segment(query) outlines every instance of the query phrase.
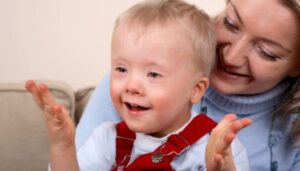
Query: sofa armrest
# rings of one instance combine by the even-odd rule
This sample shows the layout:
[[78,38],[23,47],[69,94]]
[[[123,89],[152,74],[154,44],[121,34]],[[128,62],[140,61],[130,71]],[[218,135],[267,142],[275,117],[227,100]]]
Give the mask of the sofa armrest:
[[91,86],[87,87],[77,90],[75,93],[76,108],[75,115],[75,123],[78,124],[80,119],[87,104],[95,88],[95,86]]
[[[4,83],[0,84],[0,137],[0,170],[18,171],[22,170],[39,171],[47,170],[49,158],[49,148],[47,131],[43,113],[35,103],[32,96],[24,87],[25,83]],[[49,85],[49,89],[53,94],[58,103],[62,104],[67,107],[70,112],[71,117],[74,118],[75,112],[75,99],[73,89],[65,83],[58,81],[42,81]]]

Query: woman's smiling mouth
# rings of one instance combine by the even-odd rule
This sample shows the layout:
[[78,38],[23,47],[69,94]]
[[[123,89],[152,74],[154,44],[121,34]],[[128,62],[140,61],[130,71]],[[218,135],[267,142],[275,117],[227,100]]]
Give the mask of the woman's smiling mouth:
[[233,76],[244,77],[250,78],[250,76],[245,74],[240,73],[233,70],[228,67],[224,66],[226,65],[220,64],[219,64],[218,68],[222,70],[224,72],[228,74]]

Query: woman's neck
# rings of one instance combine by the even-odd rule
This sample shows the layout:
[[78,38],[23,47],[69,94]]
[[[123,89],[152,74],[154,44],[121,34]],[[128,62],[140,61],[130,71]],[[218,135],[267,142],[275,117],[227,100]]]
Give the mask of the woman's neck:
[[252,95],[225,95],[221,94],[212,88],[209,88],[206,94],[205,95],[205,99],[209,101],[210,103],[215,104],[215,106],[229,113],[232,112],[239,114],[249,114],[258,112],[271,107],[275,107],[281,101],[283,96],[289,88],[290,84],[288,81],[284,81],[272,89],[263,93]]

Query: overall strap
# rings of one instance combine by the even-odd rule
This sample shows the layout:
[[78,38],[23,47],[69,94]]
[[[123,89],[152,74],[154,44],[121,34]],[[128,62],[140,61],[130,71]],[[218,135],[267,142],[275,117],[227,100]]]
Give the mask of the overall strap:
[[184,129],[184,130],[177,134],[170,135],[165,143],[160,146],[154,151],[150,153],[139,156],[136,160],[123,170],[130,171],[135,171],[140,170],[138,171],[154,170],[158,171],[160,170],[169,171],[173,170],[171,166],[171,162],[175,159],[175,157],[181,154],[202,137],[213,129],[216,125],[218,124],[204,114],[198,114]]
[[115,163],[112,168],[112,171],[116,171],[120,168],[127,166],[128,162],[129,162],[131,153],[133,146],[134,141],[136,137],[136,134],[128,128],[128,127],[124,121],[120,122],[119,122],[116,127],[116,154]]

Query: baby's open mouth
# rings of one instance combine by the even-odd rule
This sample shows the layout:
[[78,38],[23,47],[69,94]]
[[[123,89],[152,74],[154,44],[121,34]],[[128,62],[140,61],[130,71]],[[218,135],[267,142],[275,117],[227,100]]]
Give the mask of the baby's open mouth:
[[140,111],[148,110],[151,108],[142,106],[139,105],[126,102],[125,103],[125,104],[129,110]]

